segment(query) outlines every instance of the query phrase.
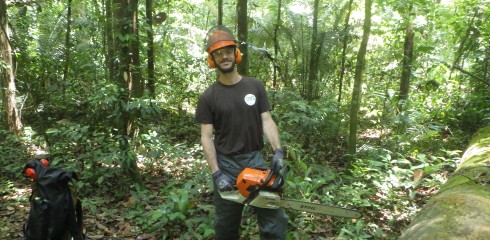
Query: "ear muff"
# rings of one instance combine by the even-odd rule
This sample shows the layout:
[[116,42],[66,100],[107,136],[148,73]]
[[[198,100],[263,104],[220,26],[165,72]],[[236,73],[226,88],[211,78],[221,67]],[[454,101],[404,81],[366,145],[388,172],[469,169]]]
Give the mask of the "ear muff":
[[211,54],[208,54],[207,61],[210,68],[215,68],[216,66],[214,60],[212,58]]
[[238,64],[242,61],[242,56],[241,52],[237,46],[235,49],[235,63]]
[[[242,55],[241,52],[237,46],[235,49],[235,63],[237,64],[241,63],[242,59]],[[212,54],[208,54],[207,61],[210,68],[215,68],[216,66],[216,65],[211,55]]]

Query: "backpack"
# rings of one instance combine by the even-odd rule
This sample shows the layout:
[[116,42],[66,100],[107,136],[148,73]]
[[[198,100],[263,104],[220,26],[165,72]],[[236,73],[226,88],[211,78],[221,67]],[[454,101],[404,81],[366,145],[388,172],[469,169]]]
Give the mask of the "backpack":
[[81,206],[81,202],[78,198],[73,196],[69,183],[73,179],[77,179],[76,174],[70,171],[66,171],[57,167],[51,167],[46,159],[33,159],[28,162],[23,170],[23,175],[32,179],[32,193],[29,199],[30,203],[30,209],[28,218],[23,228],[24,236],[24,240],[68,240],[70,239],[79,240],[86,239],[82,232],[83,226],[83,215]]

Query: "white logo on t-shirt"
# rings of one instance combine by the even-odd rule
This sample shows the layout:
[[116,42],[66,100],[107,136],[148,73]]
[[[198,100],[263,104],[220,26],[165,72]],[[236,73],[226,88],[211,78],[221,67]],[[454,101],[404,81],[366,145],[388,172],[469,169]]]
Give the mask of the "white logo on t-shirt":
[[255,104],[256,100],[256,99],[255,95],[251,94],[247,94],[244,99],[247,105],[252,106]]

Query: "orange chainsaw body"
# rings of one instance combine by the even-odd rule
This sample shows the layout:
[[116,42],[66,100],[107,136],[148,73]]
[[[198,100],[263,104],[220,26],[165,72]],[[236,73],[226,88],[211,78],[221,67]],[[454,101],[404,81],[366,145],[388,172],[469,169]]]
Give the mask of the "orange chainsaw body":
[[[240,194],[245,197],[249,196],[251,192],[260,186],[265,182],[271,171],[272,170],[245,168],[239,175],[236,182],[236,185]],[[271,187],[276,179],[273,175],[272,177],[265,187]]]

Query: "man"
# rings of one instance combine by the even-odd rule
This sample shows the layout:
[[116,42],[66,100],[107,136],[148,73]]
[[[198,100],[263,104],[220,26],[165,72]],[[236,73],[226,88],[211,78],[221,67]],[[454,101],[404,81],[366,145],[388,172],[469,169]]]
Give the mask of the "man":
[[[278,169],[282,168],[283,152],[281,148],[277,127],[269,112],[270,106],[263,83],[256,79],[239,75],[235,67],[241,60],[241,54],[237,46],[237,41],[229,29],[223,26],[217,26],[210,29],[206,37],[206,48],[209,66],[218,68],[218,80],[201,94],[196,112],[196,121],[201,124],[201,142],[206,160],[212,172],[214,187],[215,225],[216,239],[230,240],[239,239],[243,205],[238,203],[222,199],[218,191],[228,191],[233,190],[238,175],[245,167],[258,168],[264,168],[268,167],[260,151],[264,146],[263,133],[267,137],[275,153],[271,162],[271,166],[278,166]],[[283,209],[254,208],[257,215],[261,239],[285,239],[287,230],[288,218]]]

